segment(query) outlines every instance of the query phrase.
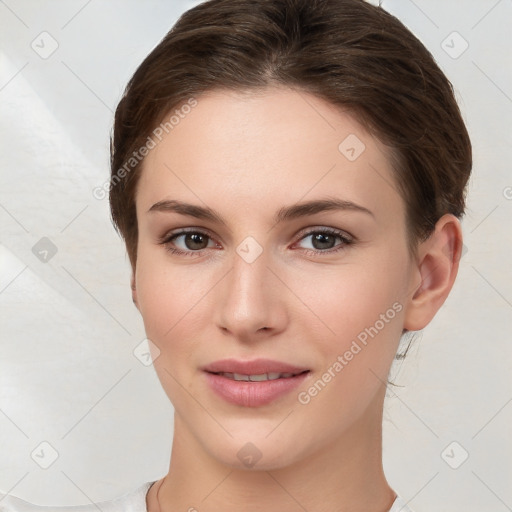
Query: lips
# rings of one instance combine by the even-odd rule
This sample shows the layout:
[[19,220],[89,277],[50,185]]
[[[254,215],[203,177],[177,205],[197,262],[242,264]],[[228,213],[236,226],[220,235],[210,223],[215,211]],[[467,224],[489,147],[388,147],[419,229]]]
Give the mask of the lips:
[[250,375],[234,373],[224,372],[215,373],[215,374],[238,381],[242,381],[259,382],[270,380],[275,380],[281,378],[289,378],[299,374],[291,373],[286,373],[272,372],[260,374]]
[[289,393],[305,380],[310,370],[305,368],[267,359],[259,359],[248,361],[228,359],[212,363],[202,368],[205,374],[208,385],[212,391],[229,403],[247,407],[255,407],[268,404]]
[[267,359],[256,359],[247,361],[232,359],[224,359],[212,363],[202,368],[206,372],[219,374],[221,373],[245,375],[250,376],[268,374],[289,374],[296,375],[310,370],[308,368],[296,366],[291,364]]

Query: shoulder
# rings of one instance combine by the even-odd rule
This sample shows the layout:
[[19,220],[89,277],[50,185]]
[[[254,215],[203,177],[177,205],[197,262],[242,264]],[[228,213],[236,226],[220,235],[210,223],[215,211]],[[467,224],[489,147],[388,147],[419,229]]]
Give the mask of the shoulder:
[[103,512],[147,512],[146,503],[146,496],[149,489],[154,482],[147,482],[136,489],[121,496],[113,500],[100,502],[95,504],[88,505],[66,506],[45,506],[35,505],[11,495],[3,494],[0,490],[0,512],[47,512],[51,510],[53,512],[98,512],[99,509]]

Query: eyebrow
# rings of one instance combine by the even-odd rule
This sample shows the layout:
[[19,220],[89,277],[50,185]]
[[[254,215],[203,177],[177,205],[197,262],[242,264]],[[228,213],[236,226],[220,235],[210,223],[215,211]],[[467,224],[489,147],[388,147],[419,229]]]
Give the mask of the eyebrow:
[[[364,213],[374,217],[373,212],[366,208],[351,201],[335,198],[326,198],[324,199],[312,200],[284,207],[278,210],[273,220],[275,224],[279,223],[283,221],[291,220],[328,211],[351,211]],[[219,214],[210,208],[205,206],[200,206],[175,200],[163,200],[156,203],[149,209],[147,213],[156,212],[172,212],[205,220],[226,224],[224,218]]]

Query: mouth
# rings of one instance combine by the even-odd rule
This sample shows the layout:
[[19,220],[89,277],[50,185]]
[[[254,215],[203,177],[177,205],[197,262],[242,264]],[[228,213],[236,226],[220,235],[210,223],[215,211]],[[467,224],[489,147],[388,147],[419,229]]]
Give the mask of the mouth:
[[202,368],[208,385],[211,391],[228,403],[245,407],[257,407],[270,404],[280,398],[284,398],[308,378],[311,370],[306,368],[266,359],[259,359],[247,361],[226,359],[211,364]]
[[278,378],[285,378],[299,374],[309,370],[309,368],[299,366],[284,362],[268,359],[261,358],[249,360],[240,360],[231,358],[216,361],[205,366],[201,369],[207,372],[217,374],[223,374],[229,378],[235,378],[235,376],[241,376],[244,378],[238,380],[252,380],[257,381],[262,380],[274,380]]
[[291,378],[304,373],[308,373],[310,370],[305,370],[297,373],[285,372],[281,373],[277,372],[273,372],[258,374],[244,374],[225,372],[207,372],[217,375],[230,379],[237,381],[254,382],[259,382],[270,381],[280,379],[286,379]]

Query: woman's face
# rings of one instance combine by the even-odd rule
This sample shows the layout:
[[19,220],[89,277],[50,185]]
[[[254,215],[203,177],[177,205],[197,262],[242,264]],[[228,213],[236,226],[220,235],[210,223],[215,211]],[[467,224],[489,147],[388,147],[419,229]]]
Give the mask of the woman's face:
[[219,462],[238,467],[280,468],[359,433],[364,436],[378,424],[385,384],[404,324],[404,317],[413,287],[413,265],[407,250],[405,207],[395,185],[387,150],[351,117],[311,94],[278,88],[246,95],[219,90],[198,97],[196,103],[146,156],[136,198],[139,234],[134,296],[150,340],[156,345],[154,365],[164,389],[175,407],[176,434]]

